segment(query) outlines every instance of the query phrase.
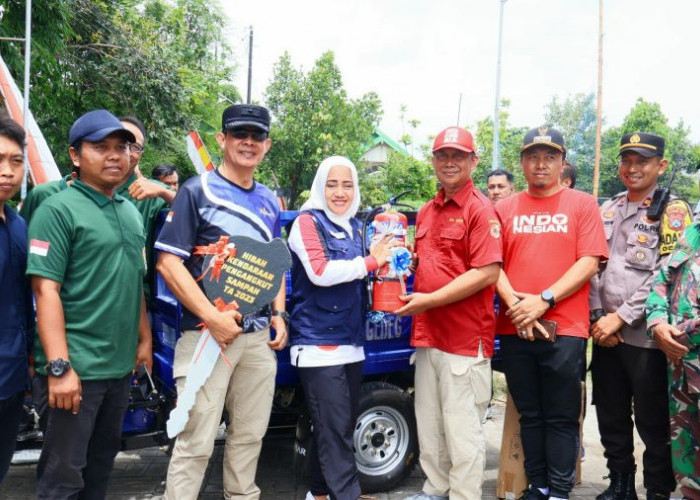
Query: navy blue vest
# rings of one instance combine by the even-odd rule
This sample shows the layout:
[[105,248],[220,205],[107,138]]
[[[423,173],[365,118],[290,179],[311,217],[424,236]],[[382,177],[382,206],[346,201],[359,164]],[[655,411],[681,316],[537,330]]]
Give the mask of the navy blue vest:
[[[292,252],[292,292],[290,300],[290,329],[292,345],[364,345],[365,334],[364,280],[360,279],[327,287],[316,286],[309,279],[296,253]],[[331,222],[320,209],[301,213],[311,213],[319,229],[321,241],[325,248],[329,260],[351,260],[362,255],[362,223],[354,218],[350,220],[354,235],[352,240],[344,229]]]

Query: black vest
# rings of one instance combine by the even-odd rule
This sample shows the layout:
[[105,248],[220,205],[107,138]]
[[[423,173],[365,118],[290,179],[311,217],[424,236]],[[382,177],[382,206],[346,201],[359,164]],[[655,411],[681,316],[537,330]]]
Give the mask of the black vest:
[[[290,332],[292,345],[363,345],[365,337],[364,279],[360,279],[327,287],[319,287],[310,281],[296,253],[292,252],[292,292],[290,300]],[[325,248],[327,257],[329,261],[350,260],[362,255],[362,223],[353,217],[350,222],[354,234],[352,240],[345,230],[330,221],[322,210],[312,210],[304,213],[311,213],[318,227],[322,244]]]

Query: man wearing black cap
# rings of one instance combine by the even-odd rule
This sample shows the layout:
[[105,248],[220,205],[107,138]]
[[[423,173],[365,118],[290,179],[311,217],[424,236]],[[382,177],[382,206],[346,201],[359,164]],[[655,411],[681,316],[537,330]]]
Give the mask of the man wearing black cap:
[[135,138],[115,117],[105,110],[96,110],[81,116],[71,127],[69,155],[80,174],[71,187],[48,198],[35,213],[29,227],[29,253],[27,270],[36,299],[39,342],[35,342],[36,377],[34,382],[35,398],[49,402],[42,452],[37,469],[37,498],[104,498],[114,458],[121,445],[121,428],[128,401],[130,376],[136,365],[151,365],[151,339],[141,282],[145,273],[144,248],[145,236],[139,213],[133,205],[114,192],[123,178],[129,165],[129,144]]
[[600,317],[590,326],[594,343],[592,368],[593,394],[601,439],[610,472],[610,487],[596,499],[601,500],[621,500],[636,499],[634,445],[632,413],[639,433],[645,445],[643,460],[644,485],[649,499],[668,499],[675,486],[671,464],[666,373],[666,356],[648,336],[644,305],[652,284],[654,272],[659,259],[670,254],[683,231],[691,222],[690,209],[683,200],[673,200],[668,204],[661,218],[649,218],[647,213],[659,178],[667,169],[668,163],[664,156],[665,139],[653,134],[640,132],[623,135],[620,144],[619,178],[628,190],[618,194],[602,205],[600,210],[610,254],[607,264],[592,282],[591,299],[592,318]]
[[[236,311],[220,311],[209,301],[196,279],[203,275],[203,259],[195,253],[195,247],[217,243],[222,236],[242,235],[266,242],[280,235],[279,207],[273,191],[254,180],[254,173],[272,144],[268,137],[270,118],[266,108],[249,105],[232,105],[223,112],[222,129],[216,138],[224,152],[220,168],[190,179],[181,186],[155,246],[160,252],[158,269],[183,306],[182,335],[176,346],[173,375],[177,381],[179,394],[184,390],[188,367],[200,335],[199,325],[204,322],[224,353],[218,358],[211,374],[199,391],[184,430],[178,434],[168,472],[165,495],[167,499],[197,498],[212,450],[224,406],[229,413],[224,463],[224,495],[228,498],[259,498],[260,490],[254,481],[262,441],[270,417],[276,370],[275,350],[283,349],[287,340],[284,283],[270,306],[246,317],[242,329],[237,322],[242,316]],[[270,326],[274,327],[277,337],[270,341]]]
[[563,136],[558,130],[541,126],[526,133],[521,151],[521,164],[528,186],[527,190],[500,201],[495,208],[502,225],[504,263],[497,288],[502,301],[496,331],[500,336],[504,371],[510,393],[519,413],[526,472],[531,484],[523,497],[527,500],[540,499],[567,499],[574,482],[576,458],[578,454],[579,419],[581,409],[581,378],[589,317],[588,304],[589,280],[597,271],[599,260],[607,258],[607,250],[596,202],[590,195],[560,186],[560,177],[566,153]]

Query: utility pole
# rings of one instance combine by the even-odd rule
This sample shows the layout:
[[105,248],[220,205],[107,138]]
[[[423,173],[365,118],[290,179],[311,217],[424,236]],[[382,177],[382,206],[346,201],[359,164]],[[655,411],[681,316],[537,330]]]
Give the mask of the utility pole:
[[253,42],[253,28],[254,27],[250,26],[249,30],[249,56],[248,61],[249,65],[248,72],[247,100],[247,104],[251,104],[251,98],[252,76]]
[[460,121],[461,108],[462,100],[462,94],[460,91],[458,104],[457,123],[456,122],[457,127],[459,127]]
[[499,26],[496,75],[496,88],[494,112],[493,124],[494,128],[493,141],[493,153],[492,170],[500,169],[500,139],[499,135],[500,129],[499,119],[500,109],[500,92],[502,45],[503,20],[504,14],[504,5],[507,0],[500,0]]
[[597,103],[596,136],[595,157],[593,179],[593,196],[597,199],[598,193],[600,170],[601,144],[602,112],[602,89],[603,67],[603,0],[599,0],[599,36],[598,59],[598,75],[597,98]]

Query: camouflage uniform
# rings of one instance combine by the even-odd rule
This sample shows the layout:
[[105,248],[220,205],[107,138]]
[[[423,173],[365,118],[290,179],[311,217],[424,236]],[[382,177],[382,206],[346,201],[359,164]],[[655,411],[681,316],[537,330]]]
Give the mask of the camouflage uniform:
[[684,496],[696,500],[700,499],[700,416],[698,412],[698,400],[700,393],[700,306],[698,300],[698,288],[700,284],[700,223],[694,223],[684,233],[670,257],[661,267],[656,277],[646,304],[649,332],[658,324],[666,323],[674,325],[689,336],[689,351],[683,358],[679,366],[669,365],[669,383],[672,462],[675,476],[681,486]]

